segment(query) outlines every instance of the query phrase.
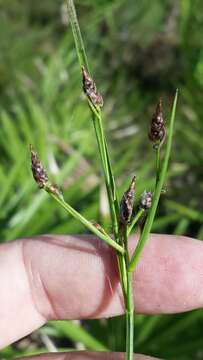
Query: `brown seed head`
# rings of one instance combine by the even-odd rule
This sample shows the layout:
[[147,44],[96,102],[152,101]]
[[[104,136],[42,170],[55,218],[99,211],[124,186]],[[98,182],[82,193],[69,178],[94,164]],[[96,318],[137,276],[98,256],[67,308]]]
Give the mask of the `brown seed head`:
[[48,182],[48,176],[40,160],[39,159],[37,154],[33,149],[32,145],[30,145],[31,159],[31,167],[33,176],[36,182],[40,188],[44,188]]
[[96,106],[102,107],[103,105],[103,100],[101,95],[97,90],[95,82],[93,80],[83,66],[82,69],[83,87],[83,89],[85,93],[93,105]]
[[152,200],[153,196],[151,192],[144,191],[141,196],[140,204],[140,208],[142,208],[146,210],[150,208],[152,203]]
[[120,207],[120,221],[122,224],[126,224],[130,221],[132,214],[134,201],[135,195],[135,185],[136,177],[134,176],[128,189],[124,194],[121,200]]
[[157,105],[156,110],[152,118],[151,125],[149,133],[149,139],[154,142],[163,142],[165,137],[166,129],[165,130],[165,125],[163,117],[162,106],[162,100],[160,99]]

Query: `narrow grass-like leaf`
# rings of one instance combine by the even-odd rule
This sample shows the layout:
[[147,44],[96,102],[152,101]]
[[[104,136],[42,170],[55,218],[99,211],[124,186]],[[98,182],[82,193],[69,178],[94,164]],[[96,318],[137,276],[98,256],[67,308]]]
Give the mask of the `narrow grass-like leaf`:
[[142,325],[141,330],[140,328],[138,335],[137,333],[136,342],[137,345],[142,343],[146,341],[152,332],[154,328],[161,319],[162,318],[161,315],[152,315],[154,316],[147,317]]
[[159,344],[164,344],[168,342],[168,340],[171,336],[176,337],[182,332],[183,334],[185,330],[185,329],[190,328],[192,324],[193,324],[198,321],[198,319],[202,318],[203,314],[203,310],[199,310],[198,312],[197,310],[186,314],[183,318],[179,320],[174,322],[170,325],[161,333],[160,333],[154,337],[150,340],[150,344],[151,343],[155,342],[156,337],[159,342]]
[[80,342],[81,343],[88,349],[98,351],[107,351],[108,349],[101,342],[91,335],[83,328],[79,325],[71,321],[53,321],[49,323],[52,326],[58,331],[60,335],[65,336],[76,342]]
[[171,200],[167,200],[166,203],[166,204],[168,207],[170,209],[177,212],[181,217],[186,217],[192,220],[197,221],[203,222],[203,212],[193,209],[190,208],[184,205],[177,202]]

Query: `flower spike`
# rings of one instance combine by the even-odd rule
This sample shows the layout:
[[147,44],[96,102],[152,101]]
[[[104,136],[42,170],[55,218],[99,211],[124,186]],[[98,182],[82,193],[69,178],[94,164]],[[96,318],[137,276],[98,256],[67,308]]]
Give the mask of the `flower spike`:
[[163,143],[166,133],[165,125],[163,117],[162,106],[162,100],[160,99],[157,105],[156,110],[152,118],[151,123],[149,134],[149,138],[152,142],[157,143]]
[[134,201],[135,195],[135,185],[136,177],[134,176],[128,189],[124,194],[121,201],[120,206],[120,220],[121,224],[126,224],[130,221],[132,214]]
[[47,173],[42,164],[37,154],[33,149],[32,145],[30,143],[31,161],[31,166],[32,172],[34,179],[40,188],[45,188],[48,183],[48,177]]
[[102,107],[103,105],[103,100],[101,95],[97,90],[96,85],[92,78],[91,78],[89,74],[85,69],[83,65],[82,69],[83,84],[83,88],[85,94],[86,94],[90,101],[94,106]]

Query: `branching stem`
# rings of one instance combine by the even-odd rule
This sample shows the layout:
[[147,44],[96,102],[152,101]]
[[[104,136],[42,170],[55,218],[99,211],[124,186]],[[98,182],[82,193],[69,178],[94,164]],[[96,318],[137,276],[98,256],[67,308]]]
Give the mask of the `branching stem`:
[[98,230],[94,225],[85,218],[73,208],[61,198],[58,196],[48,191],[51,196],[70,214],[75,218],[78,220],[87,228],[94,234],[99,238],[104,241],[109,245],[119,252],[119,253],[124,254],[124,249],[116,242],[107,235],[106,235]]
[[[94,233],[98,232],[98,236],[116,249],[120,279],[122,287],[126,311],[126,360],[133,360],[134,326],[134,310],[132,273],[138,261],[151,229],[154,219],[160,196],[165,179],[171,150],[175,114],[177,99],[177,92],[174,100],[170,124],[169,133],[165,157],[162,168],[160,170],[160,146],[156,152],[156,165],[157,173],[156,182],[152,205],[143,230],[132,258],[130,256],[128,248],[128,238],[133,228],[145,211],[144,209],[139,210],[129,227],[125,224],[121,224],[119,203],[112,169],[107,145],[103,129],[101,111],[99,106],[95,105],[94,99],[85,91],[87,95],[87,99],[92,113],[92,117],[99,151],[101,160],[111,215],[112,226],[114,235],[114,240],[109,236],[100,232],[97,228],[92,229],[93,225],[90,223],[79,214],[81,222]],[[71,24],[80,66],[85,68],[89,73],[88,63],[84,45],[73,0],[67,0],[68,12]],[[78,219],[78,213],[58,197],[52,195],[66,210]],[[90,80],[90,84],[93,84],[90,90],[96,89],[94,82]],[[98,93],[92,95],[98,95]]]

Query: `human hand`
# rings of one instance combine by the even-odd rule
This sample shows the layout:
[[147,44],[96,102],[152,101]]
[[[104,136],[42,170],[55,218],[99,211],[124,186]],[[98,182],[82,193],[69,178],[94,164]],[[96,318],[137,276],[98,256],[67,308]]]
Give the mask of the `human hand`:
[[[118,276],[116,258],[114,252],[102,242],[90,236],[71,236],[46,235],[28,239],[24,239],[0,245],[0,277],[1,285],[0,308],[0,349],[37,329],[49,320],[64,319],[86,319],[115,316],[123,313],[124,309],[121,289]],[[203,272],[203,242],[189,238],[164,235],[151,235],[149,240],[143,251],[140,261],[134,273],[134,300],[136,313],[154,314],[182,312],[201,307],[203,303],[202,270]],[[82,352],[62,354],[42,355],[36,359],[57,360],[104,360],[123,359],[123,354],[93,353]],[[137,243],[135,237],[130,239],[130,245],[133,249]],[[151,359],[141,355],[135,358],[141,360]]]

